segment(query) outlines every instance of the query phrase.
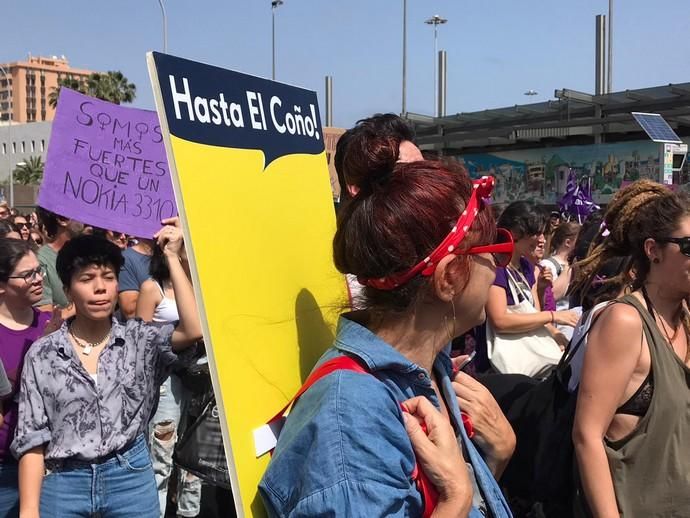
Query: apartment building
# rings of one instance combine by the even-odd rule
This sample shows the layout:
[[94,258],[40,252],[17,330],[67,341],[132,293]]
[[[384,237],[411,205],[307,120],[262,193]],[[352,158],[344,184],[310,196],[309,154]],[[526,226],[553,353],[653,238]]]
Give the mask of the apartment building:
[[13,122],[23,122],[52,121],[56,110],[50,106],[48,100],[51,91],[58,85],[58,81],[63,78],[73,78],[78,79],[87,77],[93,72],[89,70],[71,68],[66,56],[39,57],[30,55],[26,61],[19,61],[0,65],[0,121],[6,121],[10,119],[10,113]]

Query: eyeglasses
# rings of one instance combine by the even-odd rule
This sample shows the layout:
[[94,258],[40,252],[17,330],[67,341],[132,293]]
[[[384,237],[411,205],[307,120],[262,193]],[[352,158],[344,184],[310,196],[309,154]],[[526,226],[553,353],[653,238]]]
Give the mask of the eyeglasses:
[[492,253],[496,266],[505,267],[510,263],[514,249],[514,243],[512,234],[507,229],[499,228],[494,243],[489,245],[476,246],[464,251],[458,251],[452,252],[458,255],[474,255],[486,253]]
[[32,227],[31,226],[30,223],[26,222],[15,222],[15,226],[16,226],[19,228],[24,227],[28,229]]
[[655,240],[660,243],[673,243],[678,245],[682,254],[686,256],[690,257],[690,237],[679,237],[677,238],[672,237],[668,238]]
[[9,276],[8,279],[22,279],[28,284],[35,280],[36,276],[40,276],[42,279],[46,274],[45,266],[40,266],[26,272],[21,275]]

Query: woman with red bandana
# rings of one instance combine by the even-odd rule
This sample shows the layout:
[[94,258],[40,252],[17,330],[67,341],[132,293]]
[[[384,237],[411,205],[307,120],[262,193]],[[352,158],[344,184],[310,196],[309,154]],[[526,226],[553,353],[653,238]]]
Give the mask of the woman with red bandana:
[[335,371],[317,382],[297,401],[281,433],[274,455],[259,487],[270,516],[332,515],[346,511],[353,515],[400,516],[421,515],[430,508],[414,480],[418,465],[400,404],[418,395],[426,399],[451,423],[466,462],[458,464],[453,486],[441,488],[435,514],[450,516],[511,516],[489,466],[498,460],[482,456],[464,428],[457,397],[451,382],[452,364],[447,352],[450,340],[484,320],[484,306],[497,264],[492,252],[512,253],[512,243],[496,244],[496,225],[483,200],[491,193],[492,179],[473,185],[464,169],[455,163],[427,162],[398,163],[399,146],[392,137],[390,144],[383,143],[377,161],[349,146],[344,160],[347,172],[370,171],[358,179],[356,196],[341,208],[334,243],[334,259],[339,271],[356,275],[364,286],[360,310],[341,317],[335,342],[318,363],[345,356],[360,364],[365,372]]

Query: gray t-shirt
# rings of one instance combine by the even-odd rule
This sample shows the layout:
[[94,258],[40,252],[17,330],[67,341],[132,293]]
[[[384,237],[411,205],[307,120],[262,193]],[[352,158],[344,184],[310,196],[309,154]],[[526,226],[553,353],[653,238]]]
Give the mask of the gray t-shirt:
[[53,304],[63,308],[67,307],[69,304],[63,289],[63,285],[56,270],[57,252],[49,245],[45,245],[38,249],[37,256],[40,264],[45,268],[46,272],[43,281],[43,295],[41,300],[36,306],[40,306]]
[[149,255],[142,254],[129,247],[123,253],[124,263],[119,275],[118,282],[118,292],[133,291],[140,291],[140,287],[150,276],[149,269],[151,258]]

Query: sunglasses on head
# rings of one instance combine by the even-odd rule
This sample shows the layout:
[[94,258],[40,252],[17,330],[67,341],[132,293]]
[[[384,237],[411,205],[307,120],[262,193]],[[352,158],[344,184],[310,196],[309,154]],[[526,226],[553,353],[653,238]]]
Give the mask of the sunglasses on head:
[[678,245],[681,253],[686,256],[690,257],[690,237],[670,237],[668,238],[655,240],[660,243],[673,243]]
[[489,253],[493,256],[496,266],[501,267],[506,267],[510,262],[514,249],[514,243],[512,234],[507,229],[498,228],[496,238],[493,244],[472,247],[467,250],[453,252],[459,255],[473,255]]

